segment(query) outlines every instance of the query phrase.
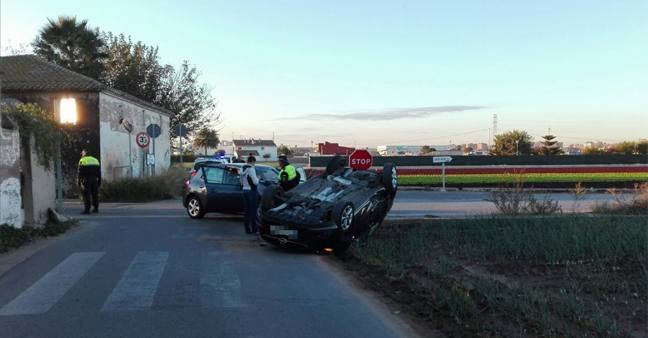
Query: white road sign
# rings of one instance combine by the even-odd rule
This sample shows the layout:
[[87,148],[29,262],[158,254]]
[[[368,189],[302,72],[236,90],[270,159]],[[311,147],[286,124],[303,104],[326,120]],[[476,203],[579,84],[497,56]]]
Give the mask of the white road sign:
[[445,163],[450,162],[452,161],[452,157],[448,156],[437,156],[433,157],[433,163]]

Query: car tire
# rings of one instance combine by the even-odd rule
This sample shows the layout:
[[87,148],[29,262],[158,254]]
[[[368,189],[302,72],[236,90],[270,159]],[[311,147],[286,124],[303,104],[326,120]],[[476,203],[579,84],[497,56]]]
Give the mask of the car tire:
[[325,176],[333,174],[346,166],[346,161],[340,156],[334,156],[329,162],[326,167],[325,174]]
[[342,201],[334,206],[332,213],[332,218],[333,220],[340,230],[342,234],[346,234],[352,227],[355,213],[355,209],[352,203],[347,201]]
[[383,168],[381,179],[382,183],[386,188],[389,193],[394,194],[396,193],[398,186],[397,175],[397,171],[395,166],[391,163],[386,163]]
[[275,200],[283,194],[283,189],[278,186],[270,186],[265,189],[261,198],[261,210],[263,211],[271,209],[275,207]]
[[187,214],[193,219],[198,219],[203,218],[205,214],[205,210],[200,200],[197,196],[190,196],[187,201],[187,208],[186,206]]

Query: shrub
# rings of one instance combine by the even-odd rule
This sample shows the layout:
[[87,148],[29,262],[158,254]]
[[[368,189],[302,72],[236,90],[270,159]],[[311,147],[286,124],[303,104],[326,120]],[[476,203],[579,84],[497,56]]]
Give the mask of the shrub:
[[538,200],[530,191],[524,188],[521,177],[517,177],[515,183],[506,185],[499,189],[490,192],[488,201],[492,202],[495,206],[499,213],[507,215],[533,214],[536,215],[549,215],[558,213],[562,213],[562,209],[559,205],[557,201],[553,200],[546,196],[541,200]]
[[157,200],[168,199],[182,195],[184,183],[188,177],[187,171],[180,168],[172,167],[164,173],[156,176],[141,178],[127,178],[109,182],[102,183],[100,190],[100,201],[105,202],[144,202]]
[[607,202],[596,205],[593,209],[593,213],[606,214],[620,214],[643,215],[648,215],[648,182],[641,184],[636,184],[630,198],[620,194],[614,189],[609,189],[608,193],[614,197],[614,202],[611,203]]
[[73,220],[62,223],[56,224],[49,224],[42,227],[29,227],[17,228],[4,224],[0,225],[0,253],[6,252],[21,246],[32,241],[37,238],[42,237],[56,236],[63,233],[69,229],[69,228],[78,224],[77,220]]

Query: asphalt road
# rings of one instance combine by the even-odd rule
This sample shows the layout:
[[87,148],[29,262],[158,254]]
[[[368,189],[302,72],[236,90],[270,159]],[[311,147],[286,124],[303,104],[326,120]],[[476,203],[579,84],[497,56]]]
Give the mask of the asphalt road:
[[[241,219],[212,216],[202,220],[190,220],[176,200],[150,204],[105,206],[100,214],[81,217],[84,224],[79,228],[50,243],[31,255],[23,250],[0,257],[0,266],[14,255],[24,255],[24,260],[0,275],[0,337],[396,337],[410,334],[406,326],[364,293],[353,288],[345,278],[328,265],[329,257],[288,252],[269,247],[262,247],[248,235],[244,235]],[[76,204],[70,213],[81,210]]]
[[[405,190],[401,189],[397,194],[395,202],[388,217],[393,218],[401,218],[426,216],[447,217],[460,217],[490,214],[497,211],[493,203],[488,201],[489,197],[489,192],[463,191],[451,191]],[[614,201],[614,197],[609,194],[599,193],[587,193],[582,200],[576,202],[573,196],[568,193],[552,193],[550,194],[535,194],[536,199],[540,200],[547,198],[558,201],[564,212],[589,212],[597,203],[610,202]]]

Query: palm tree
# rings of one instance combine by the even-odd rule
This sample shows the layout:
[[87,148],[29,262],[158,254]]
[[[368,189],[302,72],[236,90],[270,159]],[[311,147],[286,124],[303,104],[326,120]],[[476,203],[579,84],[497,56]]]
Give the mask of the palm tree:
[[103,59],[107,56],[104,50],[105,42],[100,38],[98,30],[93,30],[88,27],[87,20],[77,21],[76,17],[64,16],[60,16],[56,20],[48,19],[48,23],[40,30],[39,34],[33,42],[34,52],[49,61],[95,79],[99,79],[103,71]]
[[203,127],[197,133],[193,143],[195,147],[200,148],[204,148],[204,155],[207,155],[207,149],[208,147],[212,148],[216,148],[220,142],[218,132],[214,129],[207,127]]

